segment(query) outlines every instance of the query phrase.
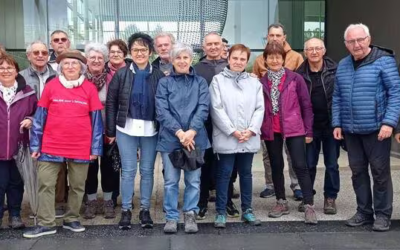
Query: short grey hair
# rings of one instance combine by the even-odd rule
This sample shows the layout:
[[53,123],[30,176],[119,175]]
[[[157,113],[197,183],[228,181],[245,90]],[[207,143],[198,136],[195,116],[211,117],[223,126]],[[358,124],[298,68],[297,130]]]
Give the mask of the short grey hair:
[[286,35],[286,31],[284,26],[280,23],[274,23],[270,25],[269,25],[267,30],[267,34],[269,34],[271,28],[279,29],[280,27],[282,30],[284,35]]
[[82,75],[86,73],[87,71],[87,65],[86,65],[81,61],[77,59],[73,58],[64,58],[60,63],[57,68],[57,74],[59,75],[63,75],[62,73],[62,69],[63,63],[65,59],[73,59],[77,60],[80,64],[81,65],[81,69],[80,74]]
[[191,46],[187,44],[179,42],[177,42],[172,48],[170,52],[170,56],[171,60],[172,61],[182,53],[184,52],[188,53],[192,60],[193,58],[193,50]]
[[203,45],[204,45],[207,37],[211,35],[215,35],[220,37],[221,42],[222,44],[222,38],[220,34],[214,31],[207,33],[204,37],[203,41]]
[[315,37],[311,38],[305,41],[304,46],[304,50],[308,47],[306,46],[309,41],[313,40],[317,40],[321,42],[324,48],[325,48],[325,45],[323,40],[319,38]]
[[37,40],[33,42],[28,45],[26,49],[26,54],[30,54],[28,53],[32,52],[32,46],[36,44],[41,44],[45,46],[47,51],[48,51],[48,49],[47,45],[43,42],[39,40]]
[[154,38],[154,43],[156,43],[157,39],[161,37],[169,37],[171,41],[171,43],[173,46],[176,42],[174,35],[172,33],[164,32],[159,32],[161,33],[157,33]]
[[103,54],[104,60],[106,62],[108,61],[109,51],[106,45],[100,43],[94,42],[90,42],[92,43],[88,43],[85,47],[85,56],[88,58],[91,51],[94,51]]
[[362,28],[366,34],[366,35],[370,37],[370,33],[369,29],[365,24],[359,23],[357,24],[350,24],[346,29],[344,33],[344,40],[346,40],[347,35],[350,30],[357,28]]

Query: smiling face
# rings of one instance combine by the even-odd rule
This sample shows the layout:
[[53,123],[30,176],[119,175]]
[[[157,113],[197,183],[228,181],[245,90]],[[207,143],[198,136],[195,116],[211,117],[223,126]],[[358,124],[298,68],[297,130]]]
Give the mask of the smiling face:
[[165,61],[169,61],[170,55],[170,51],[172,47],[172,42],[170,37],[168,36],[160,36],[162,37],[158,37],[155,41],[155,49],[160,58]]
[[247,52],[239,50],[235,50],[229,55],[228,62],[231,70],[237,72],[243,72],[245,69],[247,65],[248,60],[248,56]]
[[324,44],[321,40],[317,39],[312,39],[308,41],[307,41],[305,45],[304,53],[309,62],[313,63],[317,63],[322,62],[323,58],[324,54],[325,56],[326,50]]
[[271,54],[266,57],[266,62],[268,69],[269,69],[276,72],[280,70],[283,66],[284,62],[284,60],[281,54]]
[[206,55],[207,59],[212,60],[217,60],[221,58],[222,46],[222,39],[219,35],[215,34],[210,34],[206,36],[203,45],[203,49]]
[[61,61],[62,66],[61,71],[65,78],[70,81],[73,80],[77,80],[80,76],[81,68],[81,64],[79,60],[78,59],[70,58],[66,58]]
[[3,63],[0,64],[0,82],[6,87],[12,87],[15,82],[16,77],[18,73],[14,65],[10,64],[6,61],[4,59]]
[[104,56],[102,53],[92,50],[91,50],[87,58],[87,63],[88,69],[93,75],[97,75],[103,72],[105,65],[105,61]]
[[174,58],[172,63],[176,73],[183,74],[188,74],[189,72],[192,61],[192,57],[188,53],[184,51],[185,52],[181,52],[176,58]]
[[146,67],[149,61],[149,56],[150,58],[151,53],[148,47],[142,44],[143,43],[134,42],[134,43],[131,48],[130,52],[131,52],[132,59],[136,65],[140,68],[142,68]]
[[31,50],[27,55],[28,60],[35,69],[41,69],[46,66],[48,59],[48,51],[47,47],[44,44],[38,43],[31,45]]
[[369,54],[370,51],[371,37],[367,35],[367,34],[364,29],[360,27],[356,27],[348,31],[346,35],[345,43],[346,47],[351,54],[354,58],[355,60],[359,60],[365,57]]

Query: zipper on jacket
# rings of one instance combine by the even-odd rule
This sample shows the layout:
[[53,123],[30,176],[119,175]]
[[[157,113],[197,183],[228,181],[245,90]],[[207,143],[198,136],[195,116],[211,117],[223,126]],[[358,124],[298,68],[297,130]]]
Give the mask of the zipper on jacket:
[[353,96],[352,95],[353,92],[355,71],[353,71],[352,82],[350,90],[350,107],[351,123],[351,132],[354,133],[353,114],[353,110],[352,99]]
[[329,110],[329,106],[328,101],[327,94],[325,86],[324,77],[324,73],[327,71],[323,71],[321,74],[321,81],[323,88],[325,96],[326,102],[328,113],[328,117],[331,121],[331,116]]
[[8,157],[10,152],[10,107],[11,106],[7,107],[7,152],[6,157]]

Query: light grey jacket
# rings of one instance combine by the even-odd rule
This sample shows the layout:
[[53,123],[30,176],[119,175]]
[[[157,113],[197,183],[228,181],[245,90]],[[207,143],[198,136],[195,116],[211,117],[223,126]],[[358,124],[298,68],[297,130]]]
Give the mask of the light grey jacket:
[[[29,67],[19,72],[24,78],[28,86],[29,85],[35,91],[38,99],[40,99],[40,94],[43,90],[40,89],[40,80],[38,76],[35,72],[31,65]],[[46,65],[48,66],[47,70],[45,82],[46,84],[46,80],[49,79],[49,78],[57,75],[57,72],[53,70],[53,68],[48,64]]]
[[[245,72],[234,72],[226,68],[223,71],[214,77],[209,87],[211,99],[211,107],[210,111],[213,125],[213,147],[214,153],[228,154],[239,153],[256,153],[260,148],[260,130],[264,115],[264,104],[262,86],[258,79]],[[242,131],[248,129],[257,135],[251,137],[248,141],[241,143],[231,134],[237,130]]]

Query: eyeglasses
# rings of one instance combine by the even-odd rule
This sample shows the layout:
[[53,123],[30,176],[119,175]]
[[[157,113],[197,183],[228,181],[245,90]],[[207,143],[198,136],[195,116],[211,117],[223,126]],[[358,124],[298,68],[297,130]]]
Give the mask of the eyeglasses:
[[345,43],[349,45],[355,45],[356,42],[359,44],[364,42],[369,36],[366,36],[366,37],[354,39],[352,40],[345,40]]
[[15,71],[17,69],[13,68],[9,67],[10,68],[0,68],[0,73],[2,73],[6,72],[6,71],[11,73]]
[[70,67],[76,67],[80,65],[78,61],[73,61],[71,62],[64,62],[62,65],[62,66],[67,68]]
[[87,58],[90,60],[88,61],[95,62],[97,60],[100,62],[104,61],[104,58],[102,57],[93,57],[95,56]]
[[139,54],[139,52],[142,54],[144,54],[148,52],[148,49],[146,48],[144,49],[131,49],[131,52],[134,54]]
[[39,56],[41,54],[43,56],[48,56],[49,52],[48,54],[48,51],[32,51],[32,54],[35,56]]
[[325,47],[311,47],[304,49],[308,52],[313,52],[314,51],[319,52],[325,49],[323,48]]
[[53,39],[54,44],[55,43],[59,43],[60,41],[64,43],[68,41],[68,38],[57,38]]

